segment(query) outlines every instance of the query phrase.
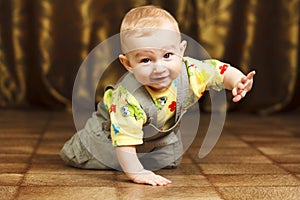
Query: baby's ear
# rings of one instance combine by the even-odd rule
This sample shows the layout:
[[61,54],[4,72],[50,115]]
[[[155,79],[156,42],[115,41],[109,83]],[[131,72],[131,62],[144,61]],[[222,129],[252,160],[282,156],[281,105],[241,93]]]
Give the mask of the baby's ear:
[[184,40],[180,43],[180,50],[181,56],[183,56],[186,48],[187,46],[187,42],[188,41]]
[[132,72],[132,68],[128,59],[126,56],[127,55],[121,54],[119,55],[119,59],[123,66],[130,72]]

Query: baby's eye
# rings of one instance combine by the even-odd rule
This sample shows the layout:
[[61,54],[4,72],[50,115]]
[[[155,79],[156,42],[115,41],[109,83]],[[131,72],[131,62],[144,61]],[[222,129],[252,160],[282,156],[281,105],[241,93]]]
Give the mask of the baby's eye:
[[140,61],[142,63],[149,63],[150,61],[150,59],[149,58],[145,58]]
[[172,53],[166,53],[164,56],[164,58],[170,58],[172,55]]

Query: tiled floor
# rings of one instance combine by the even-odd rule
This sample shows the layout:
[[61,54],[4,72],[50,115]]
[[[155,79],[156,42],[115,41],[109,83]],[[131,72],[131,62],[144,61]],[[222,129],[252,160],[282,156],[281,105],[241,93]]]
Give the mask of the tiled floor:
[[[30,111],[0,110],[0,199],[6,200],[13,199],[27,200],[44,199],[62,200],[67,199],[86,199],[90,200],[97,199],[144,199],[229,199],[300,199],[300,112],[279,114],[265,117],[255,115],[231,113],[227,113],[226,122],[221,136],[217,144],[211,153],[203,159],[198,158],[199,148],[209,124],[209,115],[201,113],[200,128],[195,139],[184,155],[182,164],[176,169],[164,169],[156,172],[172,180],[173,184],[163,187],[132,184],[121,172],[110,170],[103,171],[74,169],[63,164],[58,154],[64,142],[73,135],[74,131],[73,119],[71,114],[60,112]],[[187,121],[194,123],[196,118],[192,112],[186,117]]]

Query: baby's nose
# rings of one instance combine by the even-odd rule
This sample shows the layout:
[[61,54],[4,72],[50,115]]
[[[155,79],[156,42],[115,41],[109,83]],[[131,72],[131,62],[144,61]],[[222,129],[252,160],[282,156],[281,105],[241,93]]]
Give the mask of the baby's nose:
[[165,71],[166,69],[167,68],[163,65],[159,63],[157,64],[155,64],[153,72],[154,71],[156,73],[161,73]]

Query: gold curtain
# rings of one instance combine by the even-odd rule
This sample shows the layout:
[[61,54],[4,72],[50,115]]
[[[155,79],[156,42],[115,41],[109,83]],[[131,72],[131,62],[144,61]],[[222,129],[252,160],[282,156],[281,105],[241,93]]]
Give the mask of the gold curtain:
[[[229,103],[229,107],[234,110],[245,110],[253,112],[268,113],[299,108],[300,90],[298,65],[300,56],[299,29],[299,0],[157,0],[119,0],[115,1],[103,0],[9,0],[0,0],[0,107],[7,108],[37,107],[56,109],[70,109],[72,100],[72,91],[75,78],[80,66],[91,50],[101,42],[118,33],[120,23],[124,14],[133,7],[148,4],[159,5],[173,14],[178,21],[182,32],[199,42],[212,57],[229,63],[245,72],[253,69],[257,71],[254,88],[244,101],[236,104]],[[101,96],[101,88],[110,81],[115,81],[118,74],[108,75],[110,71],[108,71],[99,85],[97,99]]]

